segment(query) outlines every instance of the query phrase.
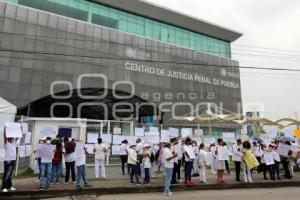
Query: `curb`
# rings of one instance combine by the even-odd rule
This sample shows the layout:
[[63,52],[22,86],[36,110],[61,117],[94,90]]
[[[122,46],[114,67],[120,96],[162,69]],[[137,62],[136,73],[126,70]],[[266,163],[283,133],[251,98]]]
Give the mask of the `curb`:
[[[50,198],[71,196],[84,195],[95,195],[99,196],[102,195],[125,194],[141,193],[162,192],[164,188],[161,186],[152,186],[148,187],[129,187],[107,188],[92,188],[77,190],[52,190],[40,192],[41,191],[20,191],[8,193],[0,193],[0,199],[10,200],[33,199],[41,199]],[[172,187],[173,192],[183,191],[206,190],[216,190],[239,189],[244,189],[267,188],[290,187],[300,186],[300,181],[281,181],[279,182],[266,182],[244,183],[239,183],[220,185],[215,184],[201,185],[196,185],[189,187],[185,185],[181,185]]]

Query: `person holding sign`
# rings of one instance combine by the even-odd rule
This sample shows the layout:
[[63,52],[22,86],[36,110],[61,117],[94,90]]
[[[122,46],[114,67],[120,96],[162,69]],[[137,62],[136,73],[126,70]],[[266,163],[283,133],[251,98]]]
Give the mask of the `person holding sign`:
[[216,157],[216,161],[217,177],[217,184],[224,184],[225,182],[223,178],[224,171],[226,168],[225,164],[226,156],[225,154],[226,150],[223,146],[223,141],[220,137],[217,141],[217,144],[215,149],[214,156]]
[[122,174],[125,175],[125,164],[127,164],[127,172],[129,175],[130,171],[129,167],[127,163],[128,157],[128,142],[127,140],[123,140],[120,147],[120,157],[122,165]]
[[205,148],[205,144],[203,143],[201,143],[199,149],[198,160],[197,158],[198,164],[198,171],[199,175],[200,183],[207,183],[206,176],[206,154],[207,154],[204,149]]
[[70,142],[68,137],[64,139],[65,145],[64,144],[65,152],[65,164],[66,168],[65,179],[65,183],[68,184],[69,182],[70,173],[71,171],[72,182],[75,183],[75,176],[76,178],[75,169],[75,162],[76,158],[75,151],[76,143],[74,139],[73,138]]
[[[172,176],[171,184],[176,185],[174,184],[178,184],[176,177],[179,166],[178,165],[178,157],[174,158],[174,166]],[[171,141],[171,150],[174,155],[176,152],[177,156],[178,154],[176,147],[176,146],[178,142],[177,138],[172,138]]]
[[[139,173],[140,169],[137,169],[140,167],[138,158],[137,157],[136,145],[131,145],[128,151],[128,160],[127,162],[129,166],[130,170],[130,184],[133,184],[140,185],[139,178]],[[133,178],[135,175],[136,183],[134,183]]]
[[170,186],[172,178],[172,176],[174,165],[174,160],[177,156],[177,155],[174,151],[172,154],[171,147],[171,143],[166,143],[163,152],[163,161],[165,172],[164,189],[164,195],[167,196],[172,196],[173,194],[170,190]]
[[150,158],[151,154],[150,149],[150,145],[146,144],[144,145],[143,154],[143,159],[142,161],[145,175],[144,178],[144,184],[149,184],[150,182],[150,175],[151,163]]
[[106,177],[105,166],[105,156],[109,149],[110,148],[106,148],[105,144],[102,143],[102,138],[98,138],[98,144],[96,144],[94,149],[95,157],[95,177],[98,179],[100,176],[100,172],[99,167],[101,167],[101,174],[103,179],[107,178]]
[[85,187],[92,187],[88,181],[86,177],[86,154],[88,154],[87,149],[83,143],[81,142],[77,142],[76,145],[75,149],[76,159],[75,164],[77,169],[76,186],[77,189],[80,189],[80,183],[82,177]]
[[46,138],[46,143],[44,144],[39,145],[38,150],[41,158],[41,162],[40,183],[40,191],[42,191],[50,187],[52,174],[52,160],[54,156],[54,154],[55,146],[51,145],[51,138],[49,137]]
[[196,157],[195,158],[194,150],[192,144],[192,140],[190,138],[186,138],[184,147],[185,163],[185,182],[188,186],[192,186],[193,184],[191,176],[193,165],[193,161]]
[[18,139],[19,138],[13,139],[15,138],[6,138],[6,133],[4,130],[4,146],[5,150],[4,159],[4,171],[2,181],[2,192],[14,191],[17,189],[13,187],[12,180],[13,173],[15,169],[16,165],[16,143]]
[[251,145],[249,141],[245,141],[244,143],[243,141],[243,168],[244,178],[245,182],[249,182],[251,183],[253,182],[252,177],[251,170],[256,167],[259,166],[259,163],[256,158],[251,149]]
[[243,153],[242,152],[242,143],[241,139],[238,139],[234,145],[233,144],[232,159],[234,162],[235,166],[236,182],[241,182],[240,177],[241,165]]

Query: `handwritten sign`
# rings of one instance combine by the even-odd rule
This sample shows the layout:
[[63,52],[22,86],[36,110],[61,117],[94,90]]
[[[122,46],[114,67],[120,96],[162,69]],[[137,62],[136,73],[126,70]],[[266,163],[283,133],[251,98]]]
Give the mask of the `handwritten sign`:
[[171,142],[170,141],[170,135],[168,130],[161,130],[161,138],[160,142],[167,143]]
[[22,137],[21,124],[19,123],[7,122],[5,123],[6,131],[6,137],[9,138],[20,138]]
[[229,142],[234,142],[235,140],[235,133],[233,132],[223,132],[223,140]]
[[277,153],[280,155],[284,156],[288,156],[289,151],[291,150],[291,146],[290,145],[282,144],[284,143],[279,143],[277,150]]
[[40,158],[48,160],[52,160],[54,156],[54,151],[56,147],[55,145],[39,144],[38,145],[38,150]]
[[181,130],[181,134],[182,138],[185,138],[192,137],[192,131],[193,133],[192,128],[182,128]]
[[90,154],[94,154],[94,150],[95,146],[94,144],[86,144],[87,152]]
[[87,143],[89,143],[93,144],[98,143],[98,139],[99,135],[96,133],[88,133],[87,136]]
[[111,153],[112,151],[112,155],[120,155],[121,153],[120,145],[113,145],[112,148]]
[[170,137],[178,137],[179,133],[179,129],[175,128],[169,128],[169,131]]
[[135,136],[140,137],[144,137],[144,128],[135,128]]
[[113,129],[113,133],[119,135],[122,133],[122,129],[119,127],[114,127]]
[[55,130],[52,129],[54,128],[49,127],[45,127],[41,130],[40,135],[41,133],[41,138],[45,137],[49,137],[54,138],[55,136],[55,132],[56,134]]

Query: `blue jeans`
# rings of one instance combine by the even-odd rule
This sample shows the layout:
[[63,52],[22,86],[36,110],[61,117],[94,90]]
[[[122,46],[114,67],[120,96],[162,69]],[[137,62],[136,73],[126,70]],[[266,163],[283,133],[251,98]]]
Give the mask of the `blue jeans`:
[[56,177],[56,182],[59,182],[59,178],[61,174],[60,170],[62,165],[61,163],[59,164],[52,164],[52,173],[51,180],[52,184],[54,181],[54,177]]
[[12,161],[4,161],[4,172],[2,180],[2,189],[10,189],[12,186],[12,178],[13,172],[15,168],[16,164],[16,161],[14,160]]
[[77,168],[76,187],[79,188],[80,186],[80,181],[82,177],[85,186],[90,186],[90,185],[86,178],[86,169],[85,165],[82,165],[80,166],[75,167]]
[[144,168],[145,175],[144,179],[144,183],[150,183],[150,168]]
[[171,192],[170,190],[170,186],[172,178],[173,168],[165,168],[165,173],[164,188],[164,193],[167,194]]
[[186,161],[185,164],[185,181],[191,180],[191,176],[193,165],[193,161]]
[[51,162],[47,163],[45,163],[41,162],[40,169],[41,167],[40,178],[40,188],[45,189],[50,186],[52,168],[52,164]]

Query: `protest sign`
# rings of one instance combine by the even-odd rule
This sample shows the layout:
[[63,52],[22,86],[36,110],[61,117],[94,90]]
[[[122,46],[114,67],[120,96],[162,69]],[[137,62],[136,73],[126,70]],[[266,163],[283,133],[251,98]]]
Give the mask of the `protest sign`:
[[93,144],[98,143],[98,139],[99,137],[98,133],[88,133],[87,136],[87,143]]
[[179,135],[179,129],[175,128],[169,128],[169,134],[171,138],[176,137],[180,136]]
[[181,130],[181,134],[182,138],[189,138],[187,137],[191,138],[192,136],[192,128],[182,128]]
[[291,146],[290,145],[282,144],[284,143],[279,143],[278,147],[277,148],[277,153],[280,155],[284,156],[288,156],[289,151],[291,150]]
[[144,137],[144,128],[135,128],[135,136],[140,137]]
[[7,139],[8,138],[20,138],[22,137],[21,124],[19,123],[9,122],[5,122],[6,131],[5,131]]
[[170,138],[169,131],[167,130],[161,130],[161,137],[160,142],[167,143],[171,142],[170,141]]
[[112,151],[112,155],[120,155],[121,153],[120,145],[113,145],[112,148],[111,153]]

